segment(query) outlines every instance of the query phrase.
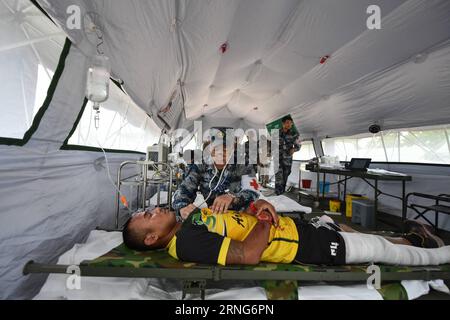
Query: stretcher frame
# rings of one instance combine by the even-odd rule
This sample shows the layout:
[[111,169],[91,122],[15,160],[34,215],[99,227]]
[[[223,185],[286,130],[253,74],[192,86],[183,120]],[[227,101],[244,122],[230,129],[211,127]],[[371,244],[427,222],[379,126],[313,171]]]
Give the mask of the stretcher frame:
[[[80,276],[93,277],[115,277],[138,278],[160,278],[181,280],[183,284],[183,300],[187,293],[199,293],[204,300],[207,281],[239,280],[276,281],[319,282],[366,282],[372,274],[363,269],[371,265],[355,266],[361,271],[350,271],[342,267],[314,267],[317,271],[300,272],[277,270],[243,270],[241,266],[223,266],[201,265],[191,268],[146,268],[124,267],[103,267],[84,265],[83,261],[79,266]],[[397,271],[395,266],[381,266],[380,279],[382,283],[406,280],[424,280],[429,281],[439,279],[450,280],[450,265],[432,266],[407,267],[410,271]],[[23,275],[40,273],[47,274],[70,274],[69,269],[70,265],[44,264],[30,261],[24,266]]]

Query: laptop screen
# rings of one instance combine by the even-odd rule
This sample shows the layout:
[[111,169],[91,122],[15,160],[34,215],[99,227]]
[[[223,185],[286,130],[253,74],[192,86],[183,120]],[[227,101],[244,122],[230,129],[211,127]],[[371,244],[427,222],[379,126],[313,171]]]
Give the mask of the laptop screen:
[[371,160],[372,159],[366,158],[352,158],[350,165],[350,169],[366,169],[369,167]]

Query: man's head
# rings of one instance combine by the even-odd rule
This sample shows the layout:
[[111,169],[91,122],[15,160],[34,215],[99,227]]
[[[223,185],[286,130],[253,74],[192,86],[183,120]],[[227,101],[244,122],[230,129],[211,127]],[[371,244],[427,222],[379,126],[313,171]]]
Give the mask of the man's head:
[[286,116],[282,118],[282,125],[284,130],[289,130],[291,129],[293,125],[293,121],[291,117],[292,116]]
[[[214,162],[219,169],[225,165],[233,154],[236,149],[237,145],[236,139],[232,135],[233,129],[226,127],[216,127],[211,129],[212,134],[209,146],[208,145],[211,157]],[[230,139],[227,139],[227,134],[231,134]]]
[[168,209],[160,208],[156,208],[150,211],[135,213],[126,223],[123,230],[123,238],[125,245],[131,249],[142,251],[161,248],[165,246],[169,242],[168,236],[174,228],[176,224],[176,218],[174,213]]
[[227,147],[226,144],[218,144],[220,145],[215,145],[211,146],[211,155],[212,159],[216,165],[219,169],[225,165],[228,161],[230,156],[233,151],[229,152]]

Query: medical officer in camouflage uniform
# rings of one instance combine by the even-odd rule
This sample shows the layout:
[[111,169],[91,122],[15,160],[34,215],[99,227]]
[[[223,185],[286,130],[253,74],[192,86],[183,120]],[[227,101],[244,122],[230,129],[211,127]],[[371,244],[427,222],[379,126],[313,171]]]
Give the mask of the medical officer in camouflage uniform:
[[293,119],[289,116],[285,116],[282,120],[282,128],[279,133],[279,168],[275,176],[275,191],[278,196],[284,193],[287,182],[288,177],[291,172],[292,161],[292,157],[294,153],[300,150],[299,135],[292,130],[293,123]]
[[206,163],[196,164],[192,164],[189,171],[184,180],[179,186],[174,195],[172,206],[182,218],[186,218],[190,213],[196,209],[194,202],[196,198],[198,189],[202,194],[208,207],[217,213],[223,213],[229,210],[245,210],[252,202],[258,201],[258,209],[263,210],[269,210],[273,216],[277,216],[274,207],[266,201],[262,200],[258,200],[259,194],[249,189],[242,189],[241,184],[241,177],[246,175],[254,177],[255,173],[252,166],[236,163],[237,158],[232,161],[228,161],[234,154],[234,149],[227,152],[226,139],[226,128],[219,128],[222,139],[217,139],[221,141],[212,142],[204,151],[210,150],[212,161]]

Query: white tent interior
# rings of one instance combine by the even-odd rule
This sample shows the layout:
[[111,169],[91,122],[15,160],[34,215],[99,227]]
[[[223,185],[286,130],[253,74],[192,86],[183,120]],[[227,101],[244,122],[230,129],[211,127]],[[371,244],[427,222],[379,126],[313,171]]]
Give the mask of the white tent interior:
[[[304,140],[312,139],[317,155],[327,154],[332,147],[322,149],[320,140],[365,134],[372,123],[379,123],[386,134],[405,133],[411,128],[417,128],[416,139],[423,127],[442,133],[442,143],[437,147],[420,140],[420,150],[432,157],[427,165],[406,158],[390,161],[388,154],[377,167],[411,174],[414,180],[407,185],[407,190],[436,194],[449,193],[450,177],[450,105],[450,2],[446,0],[185,0],[124,1],[115,0],[0,0],[0,77],[1,81],[0,156],[0,240],[0,298],[30,298],[36,295],[46,276],[22,276],[22,266],[31,259],[52,263],[75,243],[84,240],[96,226],[112,226],[115,194],[103,167],[97,165],[103,156],[98,144],[108,149],[108,160],[114,174],[122,161],[140,158],[148,145],[158,142],[161,129],[192,128],[194,120],[203,120],[204,129],[216,125],[225,125],[240,128],[263,128],[268,122],[290,113]],[[87,21],[96,24],[103,34],[102,50],[111,60],[112,76],[121,86],[111,83],[110,98],[102,107],[99,131],[93,128],[90,104],[84,99],[88,57],[95,53],[96,47],[86,29]],[[369,30],[366,23],[370,4],[381,7],[381,30]],[[450,230],[450,218],[442,216],[439,227]],[[354,192],[368,192],[363,184],[350,185]],[[75,28],[68,21],[76,17],[79,9],[80,28]],[[387,192],[398,193],[395,185],[384,183]],[[399,204],[383,198],[381,203],[396,208]]]

